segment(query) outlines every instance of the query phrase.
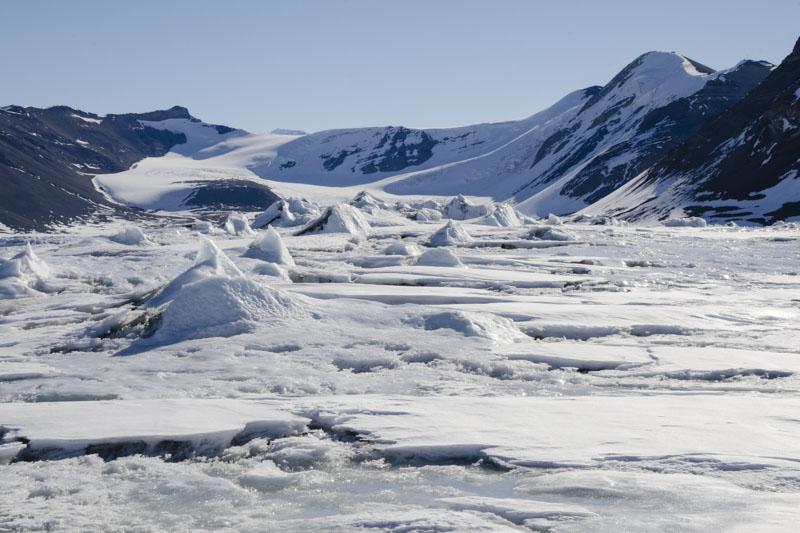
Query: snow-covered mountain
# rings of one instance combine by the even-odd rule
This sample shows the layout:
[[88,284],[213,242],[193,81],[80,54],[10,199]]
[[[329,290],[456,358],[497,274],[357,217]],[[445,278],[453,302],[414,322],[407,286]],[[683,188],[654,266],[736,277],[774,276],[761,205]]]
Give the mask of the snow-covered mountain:
[[698,215],[714,220],[743,220],[753,223],[766,224],[800,215],[800,39],[791,54],[757,87],[736,104],[705,123],[697,132],[666,157],[632,181],[589,208],[587,212],[619,215],[632,219],[663,218],[679,214]]
[[[3,193],[0,197],[0,223],[19,229],[42,229],[100,214],[116,213],[132,216],[133,212],[125,206],[151,208],[133,201],[114,202],[103,187],[95,187],[91,177],[108,175],[121,176],[145,158],[152,158],[164,164],[175,154],[194,152],[213,146],[212,153],[217,154],[224,149],[222,143],[249,134],[223,126],[206,124],[191,116],[186,108],[176,106],[168,110],[145,113],[101,116],[62,106],[40,109],[28,107],[11,106],[0,109],[0,181]],[[234,180],[226,173],[217,183],[204,182],[202,187],[185,187],[181,200],[186,208],[225,205],[263,209],[276,198],[263,183]],[[123,179],[120,188],[131,187],[144,194],[149,185],[143,182],[133,183]],[[153,188],[168,186],[162,178]]]
[[184,116],[189,117],[187,109],[177,107],[157,113],[101,116],[61,106],[44,109],[14,106],[7,106],[0,111],[0,223],[23,229],[39,229],[48,225],[83,217],[98,210],[111,210],[117,207],[112,205],[93,187],[89,176],[102,173],[120,172],[145,156],[162,156],[178,143],[185,142],[185,136],[169,131],[145,127],[138,120]]
[[[637,57],[607,84],[574,91],[547,109],[522,120],[443,129],[384,127],[332,130],[309,134],[285,130],[260,135],[201,122],[182,108],[146,114],[97,116],[59,107],[46,110],[12,107],[0,111],[0,125],[17,122],[16,130],[5,127],[0,141],[13,144],[10,150],[1,145],[0,176],[17,195],[0,206],[0,222],[15,227],[65,220],[102,208],[121,205],[150,210],[177,211],[200,208],[260,211],[277,199],[273,193],[304,191],[306,186],[321,187],[339,201],[353,197],[355,187],[375,193],[417,196],[481,196],[512,203],[520,212],[531,215],[586,213],[662,218],[676,212],[703,214],[711,197],[695,194],[685,210],[673,209],[680,190],[699,179],[695,170],[720,157],[702,149],[715,139],[715,146],[741,144],[741,153],[752,153],[748,175],[775,186],[780,176],[792,176],[789,161],[793,143],[796,72],[761,61],[743,61],[728,70],[716,71],[676,53],[650,52]],[[762,189],[730,183],[731,169],[715,169],[717,179],[703,181],[702,191],[743,201],[754,200],[746,193]],[[50,162],[48,186],[26,187],[44,173],[30,164],[44,145],[60,154]],[[638,209],[644,185],[660,194],[669,180],[671,197],[652,210],[653,201]],[[48,137],[36,132],[46,128],[32,121],[57,114],[70,127]],[[791,215],[793,209],[780,207],[756,218],[762,222]],[[779,91],[786,92],[773,120],[764,117]],[[741,130],[763,120],[764,135],[747,137]],[[27,146],[28,164],[17,161],[18,146]],[[104,134],[125,139],[110,149]],[[725,203],[716,214],[734,213],[738,207]],[[684,178],[676,181],[666,169],[680,169]],[[24,206],[44,201],[42,213]],[[746,102],[735,105],[759,85]],[[673,159],[661,160],[677,148]],[[785,157],[781,145],[790,142]],[[72,196],[63,206],[60,197]],[[733,161],[731,168],[746,168]],[[51,191],[65,189],[54,198]]]
[[489,196],[499,200],[514,198],[523,212],[541,215],[571,213],[594,202],[639,174],[692,134],[708,118],[731,106],[765,78],[774,66],[764,62],[744,61],[728,70],[718,72],[675,53],[652,52],[640,56],[603,87],[593,87],[572,93],[546,111],[520,121],[442,130],[411,130],[404,128],[378,128],[330,131],[305,136],[278,148],[278,157],[259,173],[270,180],[344,186],[378,181],[390,193],[454,195],[458,193]]

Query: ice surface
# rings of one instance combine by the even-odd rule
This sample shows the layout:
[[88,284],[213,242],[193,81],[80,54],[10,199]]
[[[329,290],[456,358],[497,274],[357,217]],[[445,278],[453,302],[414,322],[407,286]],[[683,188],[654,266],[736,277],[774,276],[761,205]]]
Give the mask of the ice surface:
[[[553,220],[519,228],[484,224],[479,217],[458,223],[473,239],[441,248],[428,248],[430,235],[441,226],[414,217],[422,209],[441,210],[438,198],[393,204],[369,191],[388,206],[347,207],[387,223],[364,234],[313,232],[296,237],[277,223],[256,239],[210,228],[214,242],[185,227],[201,228],[192,212],[176,218],[151,215],[137,224],[154,246],[119,245],[107,238],[131,226],[129,220],[74,227],[57,234],[2,234],[4,282],[25,290],[0,300],[0,459],[0,515],[9,530],[308,530],[605,531],[735,531],[793,531],[800,516],[800,443],[796,426],[800,385],[798,224],[771,227],[620,225],[609,219]],[[300,191],[285,203],[297,217],[318,218],[317,206]],[[570,240],[550,241],[528,233],[538,229],[570,235]],[[296,263],[285,267],[266,261],[286,251]],[[351,201],[362,186],[319,204]]]

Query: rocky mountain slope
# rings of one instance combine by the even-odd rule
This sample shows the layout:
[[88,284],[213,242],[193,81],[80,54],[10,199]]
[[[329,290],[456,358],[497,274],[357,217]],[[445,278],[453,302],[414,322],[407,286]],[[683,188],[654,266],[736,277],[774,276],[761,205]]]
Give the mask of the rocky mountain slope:
[[174,107],[170,110],[138,115],[134,114],[99,116],[63,106],[41,109],[13,106],[0,110],[0,181],[3,193],[0,197],[0,223],[23,229],[37,229],[87,216],[95,211],[116,209],[91,183],[90,175],[119,172],[146,156],[162,156],[175,145],[187,141],[182,134],[142,126],[138,119],[159,119],[168,117],[189,116],[185,108]]
[[60,106],[44,110],[11,106],[0,110],[0,179],[7,192],[0,201],[0,223],[17,228],[38,228],[125,206],[142,209],[176,211],[195,208],[261,210],[276,199],[267,182],[331,188],[368,186],[370,192],[422,196],[477,195],[513,203],[520,212],[530,215],[585,213],[656,219],[685,214],[765,223],[799,214],[800,196],[796,191],[800,62],[797,48],[778,68],[764,61],[745,61],[719,72],[676,53],[650,52],[635,59],[606,84],[575,91],[547,109],[522,120],[444,129],[413,129],[402,127],[355,128],[304,134],[300,131],[259,134],[203,123],[179,107],[153,113],[99,116]]
[[[161,157],[177,146],[189,144],[185,132],[150,126],[166,121],[183,121],[204,129],[215,144],[238,130],[222,126],[204,124],[190,115],[186,108],[176,106],[168,110],[145,113],[100,116],[63,106],[41,109],[8,105],[0,111],[0,182],[3,192],[0,196],[0,224],[23,230],[40,230],[103,213],[131,213],[128,209],[112,201],[92,183],[92,176],[121,173],[146,157]],[[187,201],[196,207],[215,205],[226,198],[225,192],[237,189],[228,196],[241,195],[234,182],[226,182],[218,185],[216,192],[208,187],[198,191]],[[250,198],[260,192],[265,198],[253,207],[261,209],[276,199],[263,185],[247,192]]]
[[792,52],[762,83],[733,106],[709,120],[685,142],[633,181],[591,207],[588,211],[619,215],[632,219],[663,218],[677,212],[706,217],[712,220],[740,220],[764,224],[800,215],[800,51],[800,39]]

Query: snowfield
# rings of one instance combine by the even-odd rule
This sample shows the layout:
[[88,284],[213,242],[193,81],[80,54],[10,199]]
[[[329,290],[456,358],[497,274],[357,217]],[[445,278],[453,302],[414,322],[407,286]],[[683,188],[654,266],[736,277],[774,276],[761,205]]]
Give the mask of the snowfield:
[[[468,199],[410,199],[362,194],[354,198],[286,198],[265,212],[220,217],[211,224],[183,215],[71,227],[54,234],[0,234],[0,530],[253,531],[796,531],[800,510],[800,225],[792,223],[763,228],[706,225],[695,219],[659,225],[628,225],[609,218],[530,219],[504,204],[474,204]],[[146,161],[130,172],[148,173]]]

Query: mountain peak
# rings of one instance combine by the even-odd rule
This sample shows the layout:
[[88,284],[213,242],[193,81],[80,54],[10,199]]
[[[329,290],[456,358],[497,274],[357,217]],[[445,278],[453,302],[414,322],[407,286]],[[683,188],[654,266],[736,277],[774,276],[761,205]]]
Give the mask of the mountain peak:
[[190,114],[186,107],[176,105],[166,110],[157,110],[149,112],[135,114],[135,116],[138,120],[151,121],[161,121],[169,119],[184,119],[191,120],[195,118]]
[[635,99],[649,93],[653,95],[656,101],[669,101],[692,94],[702,87],[714,70],[702,64],[674,52],[651,51],[641,55],[627,65],[598,92],[587,101],[581,112],[585,111],[601,101],[619,101],[631,98]]

